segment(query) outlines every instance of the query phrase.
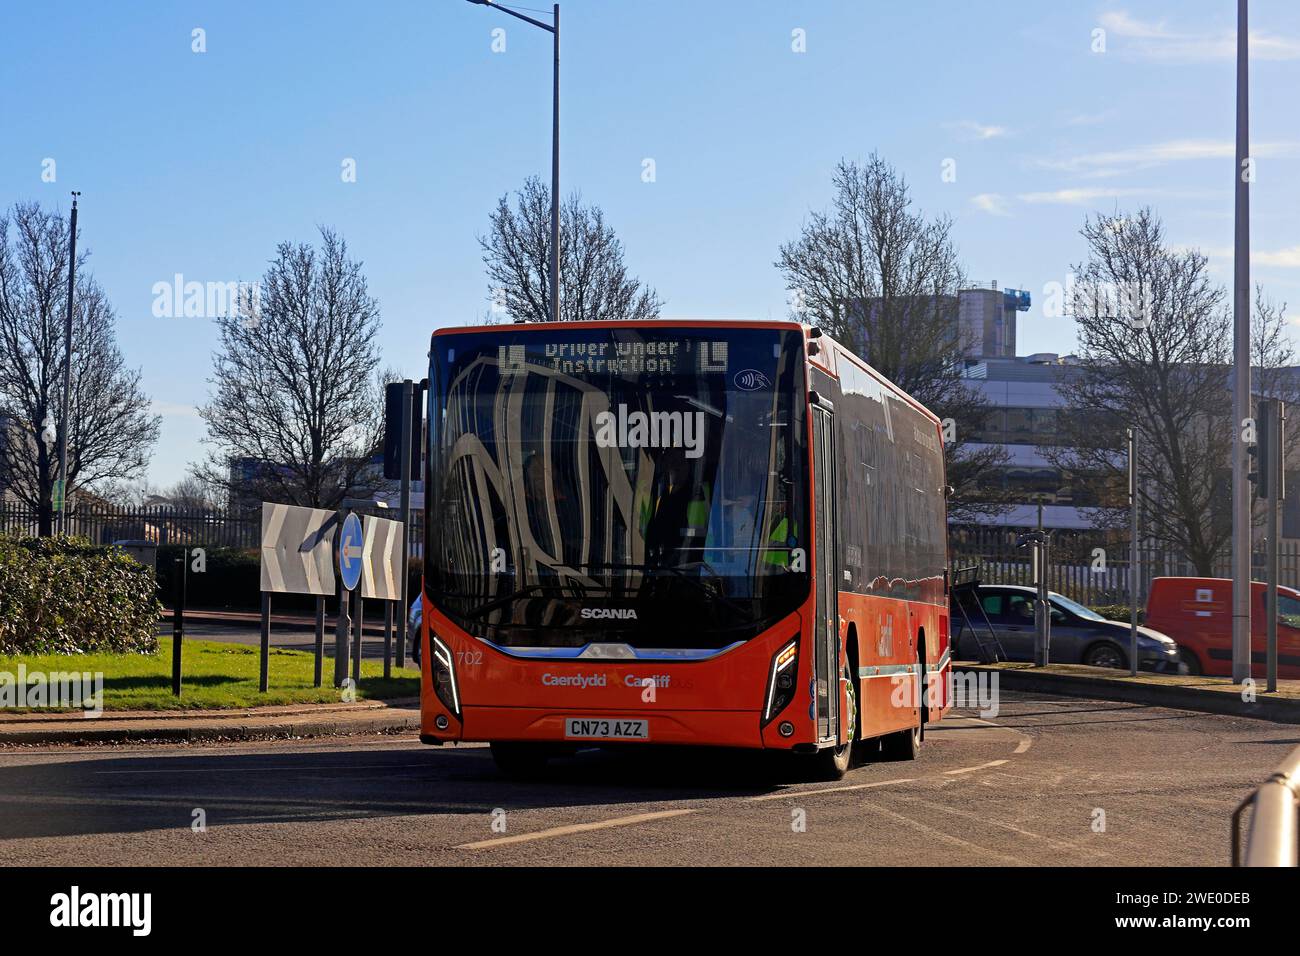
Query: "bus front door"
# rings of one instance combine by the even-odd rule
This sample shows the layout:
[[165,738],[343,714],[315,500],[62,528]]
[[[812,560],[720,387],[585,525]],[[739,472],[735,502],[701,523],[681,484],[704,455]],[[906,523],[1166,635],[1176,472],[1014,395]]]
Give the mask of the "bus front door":
[[814,655],[817,733],[821,742],[839,740],[840,682],[841,667],[839,642],[835,512],[836,493],[835,476],[834,417],[832,412],[822,405],[816,405],[813,418],[815,568],[816,574],[816,617],[814,635]]

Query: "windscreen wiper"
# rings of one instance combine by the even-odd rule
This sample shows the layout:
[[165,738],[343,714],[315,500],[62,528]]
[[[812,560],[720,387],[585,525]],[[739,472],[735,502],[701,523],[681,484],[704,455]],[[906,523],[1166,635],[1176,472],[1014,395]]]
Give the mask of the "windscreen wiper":
[[[717,601],[731,610],[737,615],[743,618],[748,616],[748,611],[724,595],[720,585],[715,593],[701,578],[691,575],[682,567],[660,564],[641,563],[643,564],[598,564],[578,565],[589,570],[626,570],[646,574],[653,572],[664,571],[692,584],[711,599]],[[712,578],[720,581],[722,577],[705,562],[700,561],[691,563],[702,567],[709,572]]]
[[464,617],[479,617],[499,608],[506,606],[539,590],[571,588],[579,588],[584,595],[590,590],[609,590],[608,587],[597,585],[593,586],[570,581],[565,583],[553,582],[537,582],[526,585],[504,595],[494,598],[475,607],[464,613]]
[[469,618],[482,616],[501,607],[507,606],[517,600],[545,586],[539,582],[524,586],[504,595],[490,600],[470,609],[463,616]]

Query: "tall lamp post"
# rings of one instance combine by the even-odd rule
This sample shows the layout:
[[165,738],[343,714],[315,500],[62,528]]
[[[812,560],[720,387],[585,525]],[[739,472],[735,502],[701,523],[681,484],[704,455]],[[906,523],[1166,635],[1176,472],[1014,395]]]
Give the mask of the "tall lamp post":
[[72,334],[76,264],[77,202],[80,192],[74,191],[70,219],[70,241],[67,298],[65,321],[65,355],[59,436],[59,483],[57,487],[59,502],[59,529],[65,536],[68,532],[67,508],[68,462],[67,454],[68,434],[70,429],[69,412],[71,359],[72,355]]
[[1233,574],[1232,631],[1232,680],[1241,684],[1251,672],[1251,616],[1252,544],[1248,450],[1241,437],[1244,421],[1251,416],[1249,216],[1249,183],[1246,166],[1249,153],[1248,94],[1248,57],[1247,0],[1238,0],[1236,79],[1236,137],[1233,324],[1234,328],[1234,361],[1233,424],[1235,435],[1232,460],[1232,562]]
[[551,215],[551,235],[549,264],[550,316],[553,321],[561,319],[559,265],[560,245],[559,154],[559,90],[560,8],[558,3],[553,5],[553,24],[549,25],[543,22],[489,0],[467,0],[472,3],[492,7],[553,34],[553,115],[552,148]]

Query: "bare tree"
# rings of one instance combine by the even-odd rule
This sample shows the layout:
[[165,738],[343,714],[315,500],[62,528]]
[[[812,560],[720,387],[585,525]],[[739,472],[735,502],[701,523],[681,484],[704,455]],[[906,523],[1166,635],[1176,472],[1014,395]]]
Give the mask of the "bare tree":
[[[1296,416],[1300,406],[1300,369],[1296,368],[1297,353],[1287,334],[1286,302],[1279,303],[1265,297],[1262,286],[1257,283],[1253,318],[1251,328],[1252,392],[1260,397],[1276,399],[1285,403],[1288,422],[1284,454],[1288,467],[1300,456],[1300,429]],[[1260,507],[1255,484],[1251,485],[1254,524],[1262,526],[1266,517],[1266,509]]]
[[[607,319],[650,319],[658,317],[662,304],[655,292],[627,274],[623,246],[597,205],[584,205],[576,193],[561,204],[561,318],[565,321]],[[504,195],[491,215],[488,235],[479,238],[489,282],[489,296],[494,307],[522,322],[550,321],[553,310],[549,279],[550,235],[550,191],[537,177],[530,177],[516,195],[514,208]]]
[[194,511],[217,512],[222,511],[225,497],[223,490],[198,476],[191,474],[182,478],[161,495],[177,507]]
[[1300,396],[1300,383],[1293,371],[1297,358],[1296,351],[1287,334],[1288,321],[1286,317],[1287,302],[1277,303],[1265,297],[1261,285],[1257,285],[1251,335],[1252,365],[1254,369],[1253,391],[1263,397],[1280,399],[1290,405]]
[[940,416],[953,421],[946,449],[948,479],[954,490],[948,506],[953,520],[970,520],[1005,510],[1007,498],[996,478],[1009,455],[998,445],[975,448],[968,438],[982,427],[991,411],[982,395],[964,381],[962,348],[957,333],[957,293],[965,280],[948,217],[929,219],[913,208],[909,188],[901,174],[876,153],[863,165],[842,159],[833,174],[834,197],[829,210],[811,213],[798,238],[781,246],[776,264],[792,293],[795,317],[818,325]]
[[[18,203],[0,219],[0,418],[8,418],[7,436],[0,460],[0,485],[39,512],[39,530],[43,536],[52,532],[52,492],[58,471],[57,448],[41,439],[61,415],[69,257],[69,222],[61,214],[43,211],[37,203]],[[77,489],[93,489],[140,475],[158,436],[160,417],[149,414],[149,401],[140,388],[141,371],[127,368],[115,339],[116,316],[104,292],[83,266],[89,253],[79,253],[74,304],[69,410],[67,500],[72,501]]]
[[375,338],[380,326],[378,303],[369,295],[360,262],[349,258],[345,241],[329,228],[320,228],[320,245],[281,243],[261,283],[254,307],[244,302],[238,310],[218,320],[222,348],[214,355],[213,394],[199,413],[207,424],[206,442],[215,447],[208,460],[195,468],[195,475],[232,493],[232,505],[267,500],[320,508],[334,508],[347,492],[373,480],[367,467],[381,440],[383,402],[374,377],[379,361]]
[[1230,328],[1221,290],[1209,277],[1206,257],[1197,250],[1178,251],[1167,245],[1161,219],[1146,207],[1135,214],[1096,215],[1087,219],[1081,233],[1088,245],[1088,261],[1074,268],[1078,280],[1069,299],[1079,336],[1079,368],[1058,387],[1072,413],[1064,419],[1062,445],[1040,449],[1057,467],[1086,474],[1109,484],[1116,510],[1099,512],[1099,523],[1114,525],[1123,521],[1124,430],[1133,427],[1139,443],[1139,495],[1148,535],[1183,552],[1201,575],[1211,573],[1214,557],[1226,543],[1231,528],[1222,504],[1231,443],[1229,373]]
[[107,482],[100,491],[100,496],[108,505],[131,508],[145,506],[160,495],[159,489],[146,479]]

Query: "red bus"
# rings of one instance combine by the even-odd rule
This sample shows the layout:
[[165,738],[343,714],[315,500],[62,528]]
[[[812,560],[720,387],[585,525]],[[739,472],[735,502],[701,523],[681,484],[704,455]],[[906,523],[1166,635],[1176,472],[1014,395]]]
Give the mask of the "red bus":
[[431,340],[427,442],[422,714],[422,742],[485,741],[505,773],[533,773],[552,755],[594,745],[655,744],[764,748],[806,754],[811,776],[837,780],[869,748],[902,759],[915,757],[927,722],[946,712],[949,665],[944,469],[939,419],[819,330],[794,322],[652,321],[556,323],[442,329]]

